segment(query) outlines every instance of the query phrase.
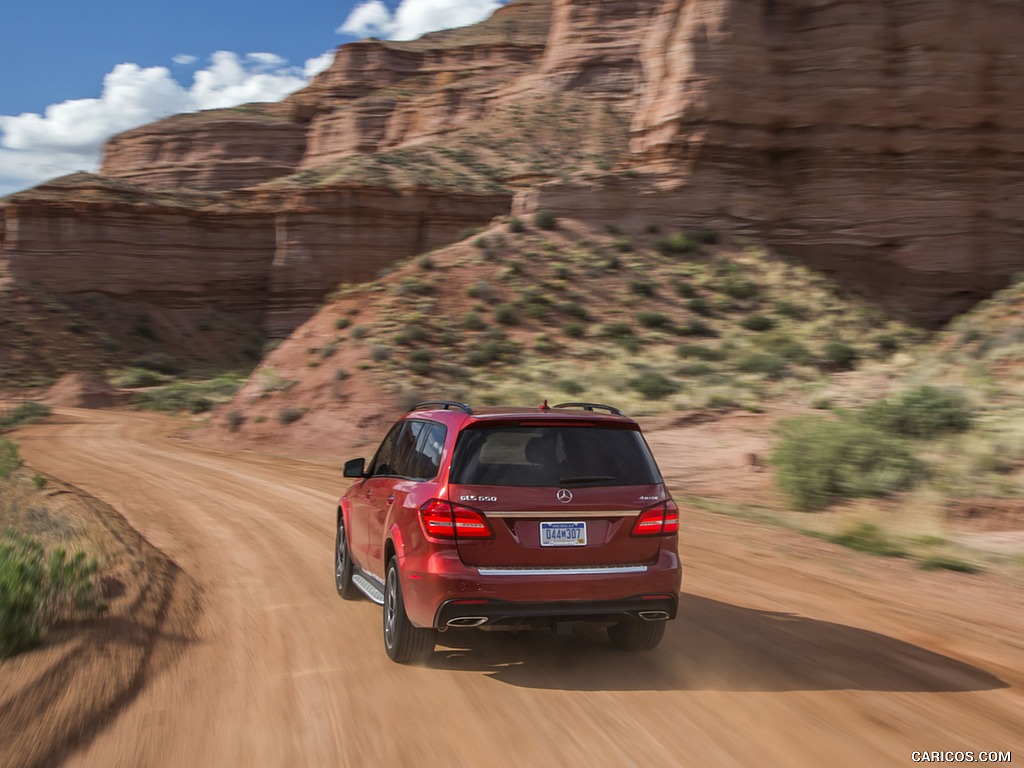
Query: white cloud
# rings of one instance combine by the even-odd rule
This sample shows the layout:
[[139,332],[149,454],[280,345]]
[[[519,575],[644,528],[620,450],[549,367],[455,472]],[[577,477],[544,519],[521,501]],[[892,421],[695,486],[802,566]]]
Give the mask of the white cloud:
[[312,78],[329,68],[334,61],[335,55],[335,51],[330,51],[315,57],[307,60],[303,69],[303,75],[307,78]]
[[301,67],[289,66],[286,60],[272,53],[251,53],[241,57],[233,52],[219,51],[212,55],[209,64],[195,73],[190,87],[186,88],[177,82],[166,67],[142,67],[133,63],[118,64],[104,79],[101,97],[71,100],[51,105],[41,114],[25,113],[18,116],[0,116],[0,196],[73,170],[96,170],[102,144],[112,135],[172,114],[203,109],[228,107],[255,101],[276,101],[304,86],[310,77],[326,68],[333,59],[333,51],[311,59]]
[[187,65],[195,63],[197,61],[197,57],[189,54],[178,54],[172,57],[172,61],[177,64],[182,65]]
[[372,36],[398,40],[411,40],[431,31],[464,26],[483,20],[503,4],[502,0],[402,0],[393,14],[381,0],[366,0],[353,10],[336,32],[361,37]]

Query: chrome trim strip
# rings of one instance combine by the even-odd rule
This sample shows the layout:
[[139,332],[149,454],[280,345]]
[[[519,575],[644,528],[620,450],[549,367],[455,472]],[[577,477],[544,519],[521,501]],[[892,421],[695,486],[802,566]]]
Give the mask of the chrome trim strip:
[[570,575],[602,575],[636,573],[642,573],[648,571],[648,565],[624,565],[622,566],[600,566],[544,567],[492,567],[478,567],[478,572],[483,576],[536,576],[551,575],[555,576]]
[[553,519],[559,519],[629,517],[639,515],[642,510],[612,510],[604,511],[562,509],[553,510],[529,511],[516,510],[503,511],[480,509],[488,518],[538,518],[542,520]]

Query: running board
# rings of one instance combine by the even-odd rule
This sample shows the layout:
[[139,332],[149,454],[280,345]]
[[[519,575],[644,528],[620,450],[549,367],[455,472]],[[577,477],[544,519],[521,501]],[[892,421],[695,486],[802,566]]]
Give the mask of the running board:
[[352,581],[356,586],[365,596],[378,605],[384,605],[384,591],[362,573],[358,572],[354,572],[352,576]]

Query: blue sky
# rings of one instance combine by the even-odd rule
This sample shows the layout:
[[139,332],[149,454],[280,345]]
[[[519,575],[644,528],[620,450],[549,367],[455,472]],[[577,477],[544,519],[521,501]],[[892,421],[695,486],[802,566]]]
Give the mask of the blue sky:
[[0,54],[0,195],[76,170],[96,170],[100,146],[110,135],[170,114],[261,100],[276,100],[303,86],[309,78],[328,65],[335,46],[366,36],[409,40],[431,30],[474,23],[490,14],[506,0],[308,0],[295,4],[250,0],[178,0],[173,4],[118,0],[93,0],[89,2],[10,0],[0,19],[4,40]]

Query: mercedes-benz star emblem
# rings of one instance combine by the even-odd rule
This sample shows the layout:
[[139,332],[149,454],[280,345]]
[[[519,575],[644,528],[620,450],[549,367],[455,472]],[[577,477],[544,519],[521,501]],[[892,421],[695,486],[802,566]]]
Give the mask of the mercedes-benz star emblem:
[[563,503],[567,503],[571,501],[573,497],[572,493],[566,489],[560,489],[556,495],[557,500]]

